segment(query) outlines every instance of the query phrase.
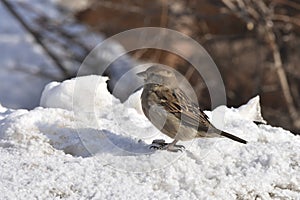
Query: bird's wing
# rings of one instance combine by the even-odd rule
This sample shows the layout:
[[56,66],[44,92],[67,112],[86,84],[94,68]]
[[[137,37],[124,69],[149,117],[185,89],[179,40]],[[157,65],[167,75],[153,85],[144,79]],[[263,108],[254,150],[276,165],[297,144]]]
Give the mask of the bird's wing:
[[160,105],[164,107],[166,111],[167,111],[175,115],[182,123],[183,124],[187,126],[190,126],[201,131],[207,131],[210,126],[210,122],[208,120],[208,116],[195,104],[184,94],[182,90],[178,89],[170,90],[172,89],[164,88],[163,90],[159,90],[155,91],[160,100],[161,100]]

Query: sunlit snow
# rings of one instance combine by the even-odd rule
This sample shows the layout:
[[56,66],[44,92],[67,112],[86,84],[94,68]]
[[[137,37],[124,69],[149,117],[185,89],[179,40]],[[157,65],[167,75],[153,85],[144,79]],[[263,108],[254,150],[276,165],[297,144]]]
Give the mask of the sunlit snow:
[[[149,150],[149,145],[153,139],[161,138],[168,139],[151,125],[141,112],[134,109],[139,107],[139,95],[135,94],[130,98],[130,102],[122,104],[109,93],[106,88],[106,78],[98,76],[89,76],[76,79],[68,80],[62,83],[50,83],[44,91],[40,107],[30,110],[12,110],[0,106],[0,199],[52,199],[56,198],[73,199],[222,199],[261,199],[280,198],[295,199],[299,198],[300,184],[300,138],[285,130],[267,125],[257,125],[251,121],[261,115],[252,111],[259,111],[259,97],[256,98],[240,108],[228,108],[224,106],[218,108],[213,112],[224,112],[224,125],[223,129],[249,141],[246,145],[235,142],[225,138],[206,138],[196,139],[191,142],[179,142],[186,147],[186,151],[175,153],[164,151]],[[249,118],[247,110],[252,113]]]

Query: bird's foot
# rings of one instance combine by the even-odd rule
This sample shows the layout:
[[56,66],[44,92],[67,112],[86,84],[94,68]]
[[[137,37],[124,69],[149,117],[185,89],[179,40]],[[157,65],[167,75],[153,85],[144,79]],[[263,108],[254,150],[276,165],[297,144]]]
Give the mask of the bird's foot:
[[155,139],[157,140],[153,140],[152,144],[150,145],[150,149],[161,150],[163,150],[165,147],[166,146],[169,144],[164,141],[166,140],[160,139]]
[[154,140],[153,139],[152,145],[151,143],[150,149],[161,150],[165,150],[173,152],[177,152],[179,151],[181,152],[186,149],[185,148],[183,145],[175,145],[171,143],[166,143],[165,140],[160,139]]
[[182,145],[176,145],[168,144],[165,149],[168,151],[175,152],[183,152],[185,149],[186,148]]

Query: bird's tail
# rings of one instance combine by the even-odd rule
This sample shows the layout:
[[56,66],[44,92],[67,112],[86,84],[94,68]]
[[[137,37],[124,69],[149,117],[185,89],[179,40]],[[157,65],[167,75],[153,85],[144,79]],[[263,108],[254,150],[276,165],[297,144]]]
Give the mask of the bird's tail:
[[228,138],[235,141],[245,144],[248,142],[238,137],[223,131],[220,133],[220,135]]

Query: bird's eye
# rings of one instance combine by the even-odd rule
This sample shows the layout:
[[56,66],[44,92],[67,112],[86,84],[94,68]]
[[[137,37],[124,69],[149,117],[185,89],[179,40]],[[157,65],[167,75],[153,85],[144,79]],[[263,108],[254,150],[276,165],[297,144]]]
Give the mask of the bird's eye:
[[173,75],[172,74],[172,72],[168,71],[166,71],[166,75],[169,76]]

